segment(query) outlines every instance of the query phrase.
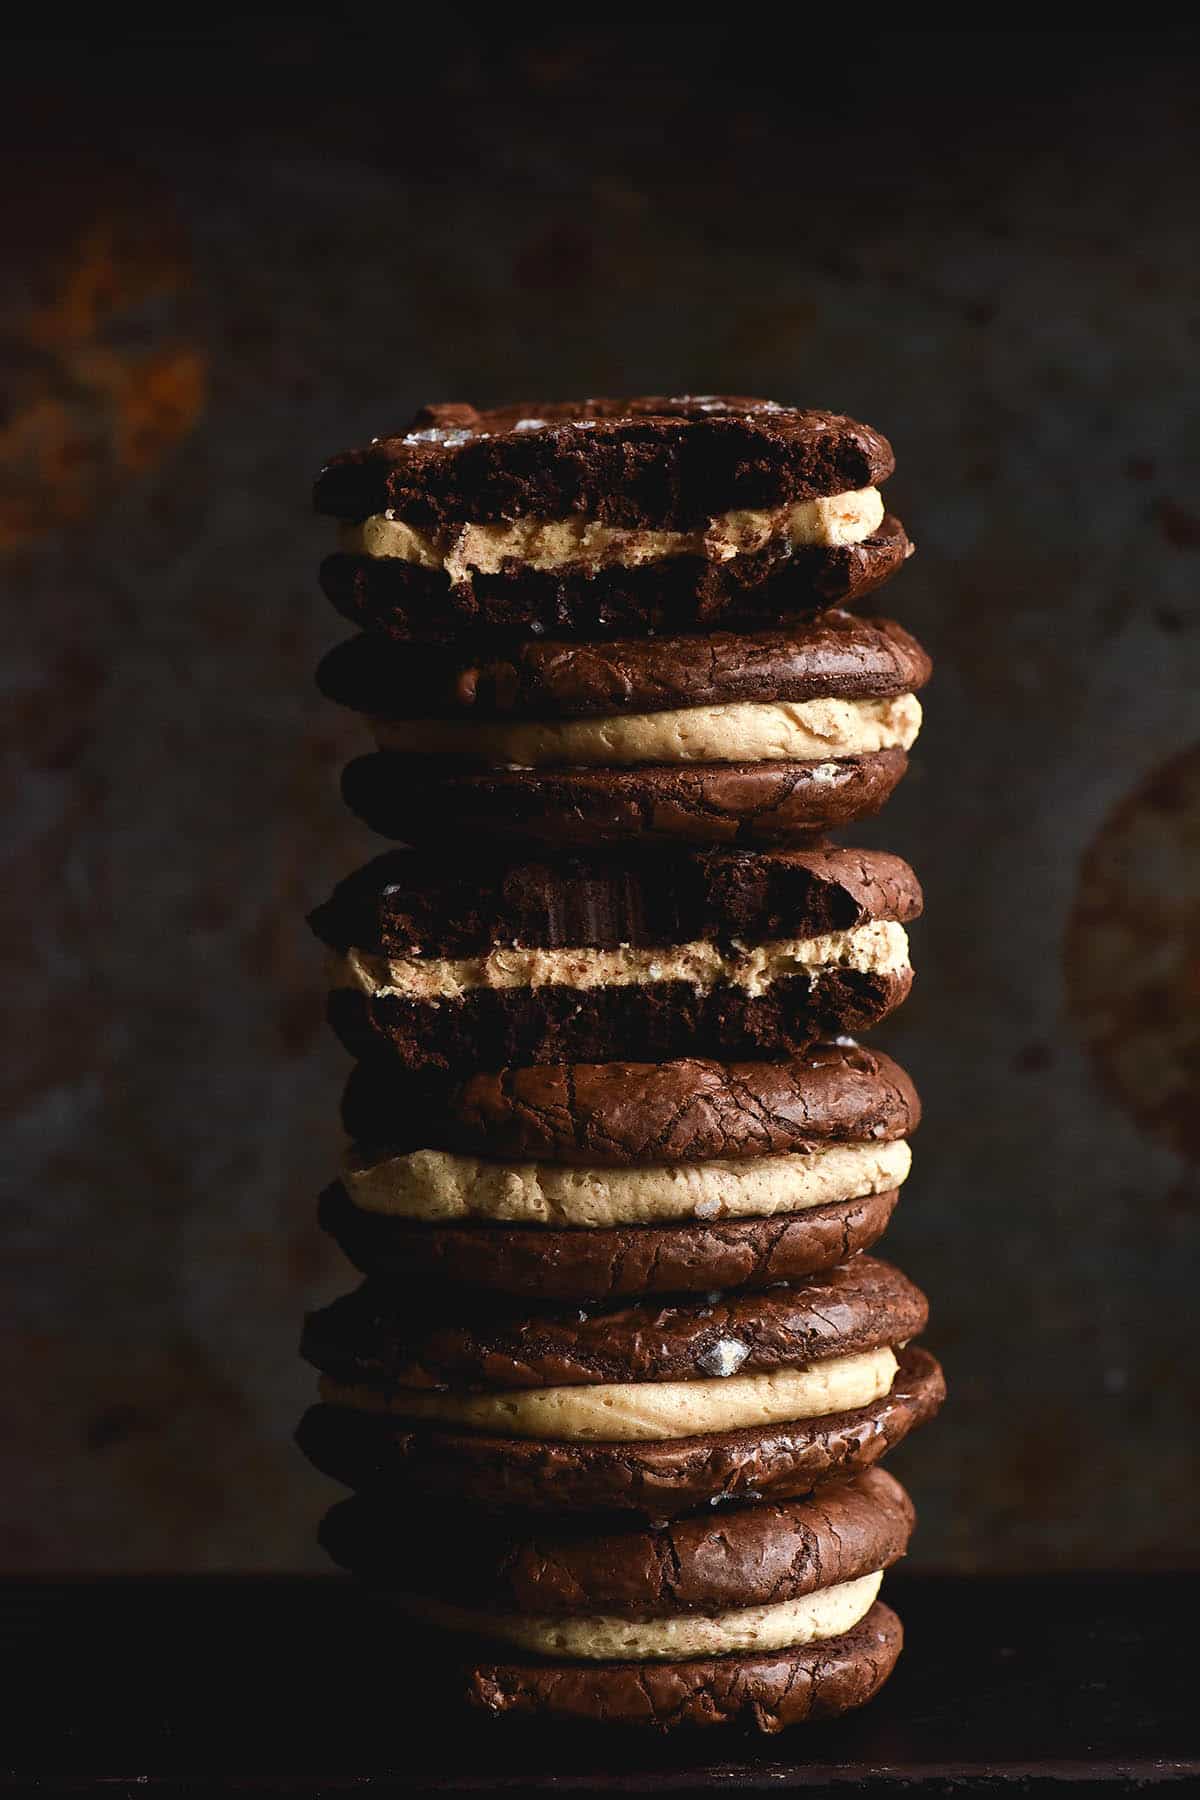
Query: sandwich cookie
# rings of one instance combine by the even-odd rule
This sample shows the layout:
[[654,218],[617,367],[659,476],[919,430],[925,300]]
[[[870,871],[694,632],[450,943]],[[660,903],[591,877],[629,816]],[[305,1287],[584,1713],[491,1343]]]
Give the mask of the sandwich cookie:
[[753,1721],[765,1730],[843,1709],[869,1698],[890,1671],[900,1644],[892,1615],[875,1604],[884,1571],[904,1555],[916,1519],[911,1501],[898,1482],[878,1468],[800,1499],[712,1510],[658,1526],[549,1523],[524,1530],[473,1512],[407,1513],[386,1495],[365,1495],[337,1504],[324,1519],[319,1539],[335,1561],[369,1581],[402,1617],[445,1633],[471,1702],[492,1711],[659,1725]]
[[874,1242],[885,1228],[912,1162],[907,1139],[921,1119],[918,1097],[904,1070],[881,1053],[847,1044],[821,1046],[783,1063],[721,1063],[691,1059],[658,1064],[545,1065],[478,1074],[442,1090],[413,1093],[392,1067],[362,1063],[351,1075],[343,1105],[344,1123],[360,1143],[346,1158],[340,1182],[322,1197],[320,1221],[365,1273],[560,1300],[766,1286],[830,1267]]
[[330,1022],[353,1055],[395,1054],[405,1069],[419,1071],[639,1056],[787,1054],[816,1040],[867,1029],[905,1000],[912,980],[905,924],[919,915],[923,897],[913,872],[893,855],[826,847],[807,851],[688,853],[631,860],[572,859],[495,865],[448,861],[432,869],[419,851],[384,856],[342,884],[310,921],[332,950]]
[[[528,643],[506,656],[472,660],[434,648],[380,646],[365,636],[337,648],[321,667],[325,693],[370,714],[379,753],[350,765],[345,779],[347,798],[378,830],[410,839],[447,835],[441,809],[479,808],[486,835],[529,836],[565,844],[679,837],[684,841],[775,840],[843,820],[863,798],[883,800],[901,774],[922,718],[916,693],[931,672],[925,652],[899,625],[832,613],[812,623],[750,637],[624,640],[610,644]],[[633,832],[621,812],[636,801],[641,823]],[[691,820],[668,823],[672,798]],[[767,823],[758,823],[766,794],[774,795]],[[792,798],[779,798],[782,780]]]
[[400,1476],[412,1490],[501,1507],[636,1511],[653,1518],[674,1516],[717,1498],[792,1497],[827,1479],[865,1469],[940,1400],[940,1378],[931,1358],[905,1347],[924,1327],[928,1308],[919,1290],[891,1266],[860,1255],[824,1275],[757,1294],[721,1294],[671,1305],[652,1300],[595,1309],[454,1312],[435,1298],[416,1306],[397,1287],[371,1281],[306,1320],[301,1353],[322,1372],[321,1398],[300,1423],[299,1443],[319,1468],[354,1488]]
[[877,432],[848,418],[733,396],[677,396],[528,404],[480,412],[467,404],[424,407],[407,432],[334,459],[317,478],[315,505],[342,522],[340,549],[322,567],[322,586],[339,611],[368,628],[417,641],[500,634],[591,636],[754,626],[811,614],[875,590],[901,566],[913,550],[898,520],[886,514],[877,486],[895,466],[890,446]]

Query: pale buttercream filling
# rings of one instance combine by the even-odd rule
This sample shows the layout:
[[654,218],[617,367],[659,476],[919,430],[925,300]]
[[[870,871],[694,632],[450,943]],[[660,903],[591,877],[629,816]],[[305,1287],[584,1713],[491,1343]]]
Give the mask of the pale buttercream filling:
[[714,517],[704,527],[691,531],[612,526],[579,514],[553,520],[529,517],[489,524],[465,523],[440,531],[429,531],[383,513],[341,527],[340,544],[343,551],[376,559],[396,559],[445,572],[454,584],[469,584],[475,573],[495,574],[512,561],[543,572],[574,564],[614,564],[629,567],[689,554],[718,563],[776,546],[792,549],[856,544],[871,536],[883,521],[885,505],[877,488],[870,488],[808,499],[780,509],[736,509]]
[[492,767],[529,768],[544,766],[616,766],[728,762],[809,761],[871,754],[887,749],[910,749],[919,732],[923,711],[914,693],[882,698],[848,699],[825,697],[804,701],[736,702],[644,713],[588,718],[518,720],[438,719],[370,720],[378,747],[406,754],[464,756]]
[[631,1225],[689,1224],[780,1217],[899,1188],[911,1169],[911,1152],[907,1141],[831,1143],[805,1152],[630,1167],[574,1167],[538,1162],[506,1163],[430,1149],[361,1161],[348,1157],[340,1179],[357,1206],[374,1214],[439,1223],[470,1220],[528,1226],[599,1229]]
[[877,1598],[884,1574],[881,1570],[789,1600],[712,1614],[698,1613],[637,1620],[607,1614],[564,1618],[485,1612],[406,1593],[392,1597],[403,1610],[442,1629],[487,1637],[538,1655],[577,1661],[678,1660],[751,1652],[764,1653],[828,1640],[845,1634],[863,1619]]
[[458,999],[475,989],[507,990],[555,985],[581,990],[681,982],[703,991],[728,984],[759,998],[777,981],[803,975],[816,979],[823,970],[845,970],[865,974],[894,975],[909,970],[908,938],[903,926],[894,921],[872,921],[856,928],[803,939],[786,939],[750,946],[734,943],[724,946],[701,940],[653,948],[541,948],[501,945],[482,955],[460,958],[375,953],[355,948],[333,958],[330,973],[332,987],[354,988],[374,998],[389,996],[431,1003]]
[[324,1403],[365,1412],[531,1439],[616,1442],[665,1441],[709,1433],[789,1423],[860,1409],[888,1394],[899,1366],[893,1349],[886,1347],[831,1358],[802,1367],[786,1367],[749,1375],[729,1374],[686,1380],[605,1383],[483,1392],[450,1392],[374,1387],[322,1377],[319,1392]]

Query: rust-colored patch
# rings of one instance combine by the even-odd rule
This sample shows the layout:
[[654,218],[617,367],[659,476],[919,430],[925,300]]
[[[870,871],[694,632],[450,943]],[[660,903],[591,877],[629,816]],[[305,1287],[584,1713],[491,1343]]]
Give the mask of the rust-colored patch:
[[1064,951],[1069,1003],[1108,1090],[1142,1127],[1190,1158],[1200,1159],[1200,744],[1162,764],[1114,809],[1085,853]]
[[1163,536],[1170,545],[1176,549],[1193,550],[1200,549],[1200,516],[1172,500],[1165,498],[1159,501],[1155,509],[1155,515]]
[[142,174],[66,154],[40,160],[38,182],[12,196],[27,212],[9,223],[9,240],[21,243],[22,253],[0,298],[0,339],[4,346],[6,405],[0,429],[0,549],[8,549],[91,516],[125,477],[150,469],[195,424],[204,404],[206,365],[189,323],[191,272],[182,237],[167,200]]
[[27,1570],[69,1567],[84,1561],[91,1568],[154,1570],[206,1566],[218,1536],[226,1558],[237,1537],[236,1510],[253,1503],[269,1561],[271,1520],[286,1521],[290,1455],[283,1443],[262,1432],[249,1397],[222,1369],[206,1348],[181,1330],[128,1338],[93,1331],[13,1335],[10,1365],[19,1372],[0,1408],[7,1435],[28,1448],[0,1498],[0,1561]]

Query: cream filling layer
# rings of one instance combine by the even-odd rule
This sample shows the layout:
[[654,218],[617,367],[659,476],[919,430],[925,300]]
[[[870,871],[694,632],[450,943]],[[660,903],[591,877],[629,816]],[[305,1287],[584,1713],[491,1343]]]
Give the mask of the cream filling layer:
[[560,765],[589,766],[826,760],[912,746],[919,732],[923,710],[914,693],[886,698],[731,703],[621,716],[551,720],[490,721],[447,719],[370,720],[378,747],[407,754],[467,756],[486,765],[525,768]]
[[744,1652],[763,1653],[833,1639],[852,1629],[873,1606],[883,1579],[882,1570],[784,1602],[757,1606],[716,1614],[696,1614],[639,1620],[606,1615],[562,1618],[485,1613],[414,1595],[395,1596],[405,1611],[442,1629],[488,1637],[538,1655],[574,1661],[679,1660]]
[[693,1380],[561,1386],[480,1393],[455,1393],[405,1389],[379,1389],[322,1377],[319,1394],[325,1403],[357,1410],[523,1438],[568,1441],[665,1441],[704,1434],[806,1420],[865,1407],[889,1393],[899,1364],[890,1347],[831,1358],[802,1368],[783,1368],[747,1376],[731,1375]]
[[912,1166],[909,1144],[903,1141],[832,1144],[809,1152],[625,1168],[575,1167],[530,1162],[509,1164],[437,1150],[422,1150],[361,1163],[348,1160],[340,1178],[356,1205],[371,1213],[437,1223],[474,1220],[529,1226],[600,1229],[629,1225],[665,1225],[785,1216],[815,1207],[891,1190],[903,1184]]
[[340,545],[344,551],[377,559],[397,559],[444,571],[454,584],[469,584],[475,573],[497,574],[511,560],[544,572],[572,564],[614,563],[628,568],[687,554],[721,562],[783,543],[792,549],[860,543],[878,529],[885,515],[882,497],[875,487],[801,501],[787,508],[734,510],[712,518],[705,528],[687,532],[610,526],[578,514],[553,520],[526,517],[494,524],[465,524],[442,533],[429,532],[382,513],[340,528]]
[[827,968],[873,974],[896,974],[909,969],[908,938],[903,926],[894,921],[873,921],[854,929],[803,939],[786,939],[753,946],[734,944],[726,948],[703,940],[646,949],[623,945],[615,949],[498,947],[477,957],[455,958],[386,955],[353,948],[331,960],[331,986],[357,989],[372,997],[395,997],[424,1002],[457,1000],[474,989],[506,990],[557,985],[579,990],[681,981],[704,991],[724,984],[738,987],[754,998],[765,994],[773,982],[802,974],[815,976]]

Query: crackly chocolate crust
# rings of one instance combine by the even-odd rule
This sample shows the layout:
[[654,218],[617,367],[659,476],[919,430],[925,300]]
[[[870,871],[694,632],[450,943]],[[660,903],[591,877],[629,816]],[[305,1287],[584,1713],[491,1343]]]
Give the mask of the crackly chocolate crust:
[[922,892],[912,868],[891,853],[825,845],[809,849],[762,851],[689,850],[548,858],[490,858],[460,849],[434,859],[412,850],[387,851],[342,881],[308,920],[317,937],[332,947],[449,957],[476,955],[506,944],[540,948],[654,946],[700,941],[758,943],[850,930],[874,920],[913,921],[922,911]]
[[704,989],[682,980],[580,988],[548,984],[507,989],[473,988],[454,998],[429,1003],[392,994],[370,995],[349,987],[332,991],[327,1010],[331,1027],[352,1055],[368,1059],[386,1049],[406,1070],[454,1072],[465,1068],[613,1059],[635,1055],[676,1058],[692,1050],[706,1056],[771,1057],[796,1053],[822,1038],[868,1030],[902,1004],[912,987],[911,968],[884,973],[828,968],[778,978],[757,996],[731,983]]
[[381,751],[352,760],[343,771],[342,793],[348,807],[381,835],[420,844],[485,840],[577,850],[616,844],[772,846],[805,841],[881,810],[909,765],[905,751],[891,748],[867,754],[824,761],[688,764],[603,768],[567,767],[473,771],[443,760]]
[[554,519],[576,512],[615,526],[690,530],[731,509],[775,507],[874,485],[893,472],[894,458],[888,441],[871,427],[834,413],[796,409],[742,396],[648,397],[531,402],[483,411],[462,402],[422,407],[407,432],[337,456],[323,468],[313,489],[316,510],[351,521],[384,511],[426,529],[445,530],[468,520],[484,523],[523,517]]
[[502,653],[480,656],[435,646],[403,645],[364,634],[336,646],[320,663],[316,680],[324,696],[351,709],[384,719],[475,719],[603,717],[728,704],[893,697],[924,687],[933,666],[918,641],[894,621],[833,612],[805,624],[742,635],[721,631],[702,636],[615,639],[599,643],[573,643],[532,638]]
[[846,1264],[793,1284],[759,1293],[723,1293],[669,1302],[652,1299],[557,1311],[492,1303],[454,1307],[453,1297],[426,1297],[386,1281],[370,1281],[306,1317],[300,1348],[305,1360],[340,1383],[385,1389],[499,1391],[557,1386],[694,1380],[721,1375],[720,1346],[734,1345],[741,1355],[738,1375],[802,1366],[907,1341],[923,1332],[929,1315],[925,1295],[893,1265],[859,1255]]
[[880,1467],[845,1482],[828,1484],[816,1494],[781,1502],[713,1509],[662,1526],[582,1520],[532,1522],[523,1534],[508,1521],[469,1508],[403,1508],[393,1496],[366,1494],[338,1502],[325,1516],[317,1535],[334,1562],[375,1583],[488,1612],[556,1618],[592,1614],[636,1618],[660,1618],[781,1604],[892,1566],[904,1555],[915,1524],[915,1508],[901,1484]]
[[875,534],[853,545],[791,547],[780,541],[760,551],[717,561],[689,553],[634,566],[574,562],[549,571],[511,562],[495,573],[474,571],[470,581],[453,582],[447,572],[398,559],[337,552],[323,560],[320,585],[336,611],[362,629],[410,643],[510,644],[518,636],[603,639],[623,634],[753,630],[857,603],[889,580],[914,552],[899,519],[887,514]]
[[356,1206],[340,1183],[333,1183],[321,1195],[318,1220],[360,1272],[419,1286],[454,1286],[491,1294],[580,1302],[651,1293],[706,1293],[715,1289],[764,1288],[830,1268],[876,1242],[886,1228],[899,1196],[896,1190],[810,1208],[788,1216],[663,1226],[638,1225],[600,1229],[563,1229],[480,1223],[433,1225],[372,1213]]
[[398,1148],[437,1148],[499,1160],[615,1167],[802,1152],[830,1142],[891,1141],[910,1135],[920,1121],[920,1102],[908,1074],[886,1054],[859,1044],[813,1046],[804,1056],[773,1062],[723,1062],[693,1058],[657,1063],[621,1062],[544,1065],[479,1072],[460,1082],[409,1083],[392,1063],[364,1062],[352,1071],[343,1101],[343,1120],[350,1135],[361,1142]]
[[777,1499],[802,1495],[830,1480],[843,1479],[871,1467],[912,1430],[934,1416],[946,1395],[941,1368],[928,1353],[911,1345],[899,1353],[900,1368],[890,1394],[868,1406],[816,1419],[663,1441],[615,1443],[544,1441],[407,1425],[396,1419],[323,1403],[310,1407],[300,1422],[296,1442],[319,1471],[351,1488],[398,1483],[405,1494],[523,1512],[630,1512],[653,1521],[676,1517],[716,1500]]
[[730,1725],[753,1726],[767,1735],[804,1722],[838,1716],[868,1703],[891,1675],[904,1642],[900,1619],[886,1606],[877,1601],[862,1621],[845,1634],[826,1641],[764,1654],[752,1653],[680,1662],[573,1663],[532,1660],[480,1661],[466,1673],[467,1702],[495,1716],[524,1716],[610,1726],[642,1726],[663,1730]]

